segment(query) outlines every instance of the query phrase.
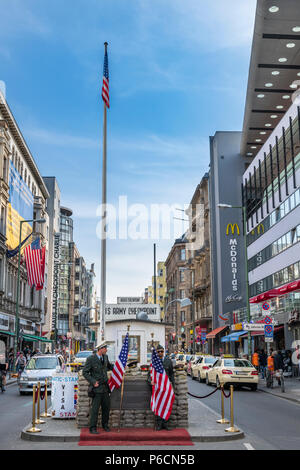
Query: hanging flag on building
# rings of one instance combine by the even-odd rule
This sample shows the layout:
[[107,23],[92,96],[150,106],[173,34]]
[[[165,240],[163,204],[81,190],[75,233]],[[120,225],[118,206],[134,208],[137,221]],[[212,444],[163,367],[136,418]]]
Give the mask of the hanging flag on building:
[[175,397],[174,393],[173,388],[165,371],[161,360],[158,356],[157,352],[155,348],[153,348],[152,355],[152,378],[153,384],[152,391],[151,404],[151,408],[155,415],[160,417],[165,420],[168,420],[172,411],[172,408]]
[[35,286],[37,289],[41,289],[43,286],[42,260],[41,254],[40,239],[38,238],[24,249],[24,255],[26,263],[27,273],[28,282],[31,287]]
[[[103,100],[108,109],[109,107],[109,78],[108,59],[107,48],[105,47],[104,63],[103,76],[102,95]],[[104,44],[107,45],[107,43]]]
[[6,256],[7,258],[11,258],[17,255],[19,251],[19,246],[21,246],[22,247],[30,237],[32,234],[31,232],[21,243],[20,245],[19,245],[15,248],[11,250],[7,250],[6,252]]
[[127,362],[128,357],[129,339],[129,334],[127,333],[124,340],[120,354],[116,362],[112,371],[111,377],[108,382],[109,387],[112,392],[115,388],[119,388],[122,383],[123,378],[125,369]]

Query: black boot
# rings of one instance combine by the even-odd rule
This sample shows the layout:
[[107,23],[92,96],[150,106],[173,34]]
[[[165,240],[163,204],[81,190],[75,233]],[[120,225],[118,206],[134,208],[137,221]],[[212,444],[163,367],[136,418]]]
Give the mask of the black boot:
[[91,429],[90,427],[90,434],[99,434],[99,432],[98,432],[96,427],[92,427]]

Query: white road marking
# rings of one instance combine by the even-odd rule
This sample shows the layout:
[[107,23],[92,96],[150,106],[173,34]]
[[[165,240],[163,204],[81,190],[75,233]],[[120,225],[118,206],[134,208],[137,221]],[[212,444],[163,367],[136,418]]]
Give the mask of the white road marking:
[[249,443],[244,443],[244,447],[245,446],[247,450],[255,450],[251,444]]

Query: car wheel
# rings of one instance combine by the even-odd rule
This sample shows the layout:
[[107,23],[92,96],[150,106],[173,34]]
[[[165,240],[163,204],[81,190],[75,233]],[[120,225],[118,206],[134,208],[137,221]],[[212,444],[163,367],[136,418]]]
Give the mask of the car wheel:
[[198,380],[200,384],[201,382],[201,375],[199,371],[198,373]]
[[191,372],[191,373],[192,380],[196,380],[195,379],[193,372]]
[[253,391],[257,391],[257,384],[253,384],[255,385],[251,385],[250,389]]
[[208,385],[209,387],[210,383],[208,377],[208,375],[206,375],[206,380],[205,378],[206,385]]
[[218,376],[216,376],[216,387],[219,388],[220,386],[220,381]]
[[22,395],[26,395],[26,392],[20,391],[19,390],[19,394]]

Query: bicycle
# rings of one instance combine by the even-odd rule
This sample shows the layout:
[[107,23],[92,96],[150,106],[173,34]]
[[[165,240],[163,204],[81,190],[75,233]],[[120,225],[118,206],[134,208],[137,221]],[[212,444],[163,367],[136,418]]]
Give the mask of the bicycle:
[[267,388],[273,388],[273,371],[272,371],[269,369],[267,369],[266,374],[266,384]]

